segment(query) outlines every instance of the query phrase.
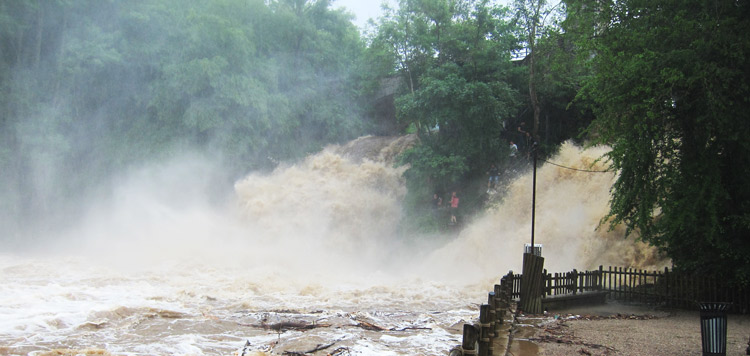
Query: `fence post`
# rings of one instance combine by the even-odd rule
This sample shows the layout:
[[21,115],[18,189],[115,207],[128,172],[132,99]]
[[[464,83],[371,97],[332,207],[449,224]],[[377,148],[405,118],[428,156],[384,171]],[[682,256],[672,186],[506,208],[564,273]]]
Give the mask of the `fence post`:
[[479,338],[479,332],[475,326],[470,324],[464,324],[463,334],[462,347],[463,355],[477,355],[477,345]]
[[597,285],[596,290],[599,291],[603,290],[603,267],[601,264],[599,267],[599,273],[597,279]]
[[497,330],[496,324],[497,322],[497,302],[496,295],[493,291],[488,293],[489,316],[490,328],[489,333],[491,338],[497,337],[496,329]]
[[495,300],[496,314],[496,329],[498,332],[500,327],[503,323],[506,310],[509,306],[507,300],[508,296],[507,292],[503,289],[502,285],[496,284],[495,283],[494,290],[496,301]]
[[515,292],[515,277],[513,272],[512,270],[508,272],[508,273],[504,278],[506,282],[507,283],[502,283],[504,288],[507,292],[510,299],[511,298],[512,299]]
[[573,294],[576,295],[578,290],[578,273],[576,269],[573,269],[572,273],[571,274],[572,286]]
[[649,274],[648,270],[642,269],[644,270],[640,270],[641,275],[639,278],[639,290],[641,297],[641,301],[643,302],[647,302],[648,298],[648,293],[649,295],[651,286],[650,288],[648,281]]
[[669,295],[670,290],[669,285],[671,283],[669,279],[669,267],[664,267],[664,295],[662,299],[666,305],[671,305],[672,301],[670,300]]
[[501,283],[500,281],[501,289],[504,290],[509,291],[509,295],[512,296],[513,290],[513,282],[512,271],[509,272],[509,273],[501,278]]
[[542,275],[544,262],[544,258],[530,253],[524,253],[523,258],[523,271],[521,285],[521,310],[526,313],[531,314],[542,314],[542,305],[541,301],[542,293]]
[[486,304],[480,305],[480,322],[479,345],[478,356],[486,356],[491,355],[490,350],[491,338],[490,331],[491,327],[490,310],[490,305]]
[[591,285],[592,285],[591,281],[591,277],[592,275],[590,271],[584,271],[583,274],[583,283],[581,287],[581,292],[585,292],[590,291]]
[[586,292],[588,289],[590,285],[590,275],[589,271],[583,271],[581,274],[581,278],[579,278],[579,286],[580,292]]

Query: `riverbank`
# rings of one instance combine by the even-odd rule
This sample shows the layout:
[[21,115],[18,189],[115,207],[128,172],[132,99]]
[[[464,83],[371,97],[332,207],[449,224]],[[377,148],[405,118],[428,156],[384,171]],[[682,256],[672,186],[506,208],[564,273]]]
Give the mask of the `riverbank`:
[[[602,306],[564,310],[546,315],[540,322],[536,323],[535,332],[528,340],[538,346],[538,355],[545,356],[584,355],[630,356],[651,356],[655,355],[678,356],[702,355],[700,319],[699,311],[662,310],[615,304],[607,304]],[[728,315],[727,356],[737,356],[746,355],[750,333],[750,315]]]

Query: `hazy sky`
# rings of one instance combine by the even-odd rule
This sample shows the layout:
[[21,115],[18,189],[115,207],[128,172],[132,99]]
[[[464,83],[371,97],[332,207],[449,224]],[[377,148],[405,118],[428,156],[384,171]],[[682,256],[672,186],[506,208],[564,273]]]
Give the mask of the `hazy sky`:
[[[332,7],[337,8],[344,7],[357,16],[354,22],[358,27],[363,28],[364,26],[370,18],[376,19],[380,16],[382,12],[380,7],[383,2],[387,2],[392,7],[396,8],[399,0],[334,0]],[[509,6],[512,0],[496,0],[491,3],[502,4]]]
[[388,2],[393,7],[397,7],[397,0],[335,0],[332,7],[335,8],[344,7],[357,16],[354,22],[358,27],[362,28],[370,18],[376,19],[381,15],[381,11],[380,7],[383,1]]

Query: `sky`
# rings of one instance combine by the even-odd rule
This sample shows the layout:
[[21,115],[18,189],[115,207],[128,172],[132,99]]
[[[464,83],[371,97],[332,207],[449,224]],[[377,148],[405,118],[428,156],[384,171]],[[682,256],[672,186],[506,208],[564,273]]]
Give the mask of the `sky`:
[[356,15],[354,22],[359,28],[364,28],[365,25],[370,18],[376,19],[380,16],[382,12],[380,7],[383,1],[388,2],[393,7],[397,6],[397,0],[335,0],[332,7],[337,8],[344,7]]
[[[334,0],[332,6],[334,9],[344,7],[354,14],[357,18],[353,21],[360,29],[364,28],[369,18],[377,19],[382,14],[381,5],[383,2],[387,2],[391,7],[396,8],[398,4],[398,0]],[[508,6],[511,0],[499,0],[494,2],[507,5]]]

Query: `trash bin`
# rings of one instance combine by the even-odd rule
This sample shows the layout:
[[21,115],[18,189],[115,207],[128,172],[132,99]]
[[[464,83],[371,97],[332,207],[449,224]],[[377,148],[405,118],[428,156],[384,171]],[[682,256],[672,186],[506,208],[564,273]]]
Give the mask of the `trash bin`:
[[726,356],[727,322],[727,311],[731,304],[729,303],[699,303],[700,307],[700,318],[703,356],[718,355]]

